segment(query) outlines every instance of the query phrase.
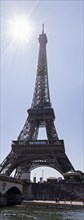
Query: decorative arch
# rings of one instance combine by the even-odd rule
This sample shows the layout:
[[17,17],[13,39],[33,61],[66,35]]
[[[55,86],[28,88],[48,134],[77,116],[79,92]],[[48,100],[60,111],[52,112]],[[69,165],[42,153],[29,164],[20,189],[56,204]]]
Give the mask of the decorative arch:
[[55,163],[52,159],[52,158],[48,160],[48,159],[43,158],[37,159],[39,158],[35,159],[37,158],[32,158],[30,161],[28,157],[27,158],[27,155],[25,159],[23,156],[24,155],[20,156],[20,158],[18,158],[18,161],[16,165],[15,166],[15,167],[17,170],[19,166],[19,168],[24,167],[25,167],[26,170],[31,172],[33,169],[38,168],[44,166],[45,166],[55,169],[57,171],[63,176],[63,172],[62,172],[58,163],[57,162],[56,160]]

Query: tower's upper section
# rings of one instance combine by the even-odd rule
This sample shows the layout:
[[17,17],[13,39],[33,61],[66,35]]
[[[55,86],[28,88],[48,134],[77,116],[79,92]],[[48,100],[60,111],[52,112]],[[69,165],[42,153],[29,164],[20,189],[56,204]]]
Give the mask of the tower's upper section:
[[42,25],[42,32],[39,36],[39,40],[38,38],[40,44],[39,49],[38,63],[37,67],[37,71],[35,87],[33,99],[31,108],[32,107],[33,108],[38,108],[47,107],[51,106],[50,101],[49,88],[48,81],[48,77],[47,60],[46,49],[47,39],[46,34],[44,32],[44,25]]
[[44,34],[44,24],[42,24],[42,34],[39,35],[39,42],[41,46],[46,46],[47,40],[46,34]]

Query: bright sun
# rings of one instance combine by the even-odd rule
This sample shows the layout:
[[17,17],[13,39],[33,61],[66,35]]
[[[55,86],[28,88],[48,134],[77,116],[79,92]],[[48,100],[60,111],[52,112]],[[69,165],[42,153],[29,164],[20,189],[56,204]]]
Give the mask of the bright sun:
[[31,22],[24,16],[20,16],[16,17],[16,15],[10,22],[10,28],[9,26],[11,37],[16,41],[18,41],[23,43],[24,42],[30,42],[28,41],[32,38],[31,37],[33,31],[33,27]]

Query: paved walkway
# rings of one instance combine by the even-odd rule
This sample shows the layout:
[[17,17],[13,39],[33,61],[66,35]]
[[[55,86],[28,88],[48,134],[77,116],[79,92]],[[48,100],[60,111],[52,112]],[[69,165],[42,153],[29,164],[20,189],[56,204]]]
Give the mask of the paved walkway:
[[84,203],[81,201],[56,201],[58,202],[54,201],[47,201],[43,200],[45,201],[41,200],[37,200],[27,201],[25,200],[21,203],[26,204],[32,204],[30,203],[37,205],[35,204],[42,205],[40,204],[44,205],[42,204],[46,205],[50,204],[53,205],[57,205],[55,204],[59,205],[63,205],[64,207],[64,205],[69,206],[79,206],[80,208],[80,206],[84,207]]

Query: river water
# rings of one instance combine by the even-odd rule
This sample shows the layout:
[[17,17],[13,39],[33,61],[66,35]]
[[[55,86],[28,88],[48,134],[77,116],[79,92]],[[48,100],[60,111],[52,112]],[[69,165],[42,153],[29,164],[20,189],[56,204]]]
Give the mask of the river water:
[[26,207],[22,206],[18,206],[20,207],[13,207],[1,208],[0,211],[0,220],[84,220],[84,209],[72,209],[74,210],[68,209],[47,209],[49,208],[45,209],[41,210],[42,209],[31,209],[31,210]]

